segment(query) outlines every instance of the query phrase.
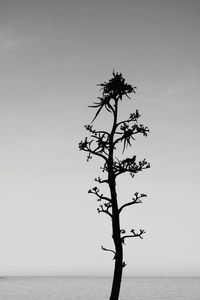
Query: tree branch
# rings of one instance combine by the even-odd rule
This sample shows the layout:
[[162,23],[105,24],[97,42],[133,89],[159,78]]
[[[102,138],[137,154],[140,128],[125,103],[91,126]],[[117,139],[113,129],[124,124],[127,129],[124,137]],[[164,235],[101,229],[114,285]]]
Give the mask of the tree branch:
[[104,251],[108,251],[114,253],[114,255],[113,259],[115,259],[116,253],[114,250],[109,249],[105,248],[102,246],[101,245],[101,249]]
[[[101,155],[103,153],[108,156],[109,150],[109,141],[108,136],[105,140],[105,134],[94,134],[96,135],[91,135],[92,138],[96,139],[96,141],[97,147],[92,151],[99,153],[100,151]],[[99,150],[98,152],[96,151]]]
[[102,194],[99,194],[99,189],[96,187],[95,187],[91,189],[87,192],[90,193],[95,194],[98,198],[97,202],[98,201],[105,200],[111,203],[112,202],[110,198],[107,197]]
[[85,125],[85,129],[91,133],[94,134],[106,134],[109,138],[110,134],[110,133],[106,131],[101,130],[97,130],[93,129],[93,125],[89,124],[87,125]]
[[99,183],[101,184],[104,183],[108,183],[108,180],[103,180],[99,177],[97,178],[94,179],[94,180]]
[[131,113],[128,120],[118,122],[117,125],[117,127],[125,123],[125,122],[129,123],[132,122],[136,122],[136,124],[138,120],[141,115],[139,113],[137,109],[135,113]]
[[115,171],[115,175],[116,177],[121,174],[124,173],[129,172],[132,177],[138,172],[148,168],[150,168],[150,164],[144,158],[143,160],[136,163],[136,156],[131,157],[133,158],[128,158],[124,160],[120,161],[119,160],[115,162],[115,166],[114,167]]
[[126,207],[131,205],[136,204],[142,203],[142,202],[141,198],[146,197],[148,196],[145,194],[140,194],[140,196],[138,192],[137,191],[134,195],[136,196],[132,198],[132,201],[126,203],[120,207],[119,212],[120,214],[122,210]]
[[131,238],[138,237],[142,239],[143,239],[143,234],[147,233],[144,231],[146,230],[140,229],[140,232],[138,233],[137,234],[133,228],[132,230],[129,231],[133,234],[129,235],[126,235],[121,237],[122,243],[125,244],[125,241],[123,241],[127,238]]
[[105,204],[100,204],[98,209],[97,207],[98,214],[99,213],[104,213],[110,216],[112,220],[113,216],[109,211],[109,208],[113,207],[112,206],[112,204],[110,203],[103,203]]
[[122,136],[118,138],[114,141],[114,145],[115,145],[119,142],[124,140],[124,147],[123,151],[124,153],[125,146],[131,146],[131,139],[134,140],[133,136],[137,134],[141,133],[145,136],[147,136],[147,132],[149,132],[149,131],[148,127],[144,127],[141,123],[140,125],[134,124],[133,126],[129,127],[128,123],[133,121],[131,120],[126,120],[128,121],[123,121],[118,123],[117,126],[120,125],[121,125],[120,129],[123,131],[119,132],[116,132],[116,133],[121,135]]
[[[86,152],[90,152],[88,153],[91,154],[98,156],[102,158],[107,162],[107,157],[102,154],[98,152],[94,152],[96,151],[89,149],[91,148],[86,147],[88,148],[84,147],[86,148],[80,148],[80,146],[79,146],[80,150],[82,150]],[[91,155],[88,155],[87,160],[91,159],[92,158]],[[78,144],[80,145],[82,143]]]

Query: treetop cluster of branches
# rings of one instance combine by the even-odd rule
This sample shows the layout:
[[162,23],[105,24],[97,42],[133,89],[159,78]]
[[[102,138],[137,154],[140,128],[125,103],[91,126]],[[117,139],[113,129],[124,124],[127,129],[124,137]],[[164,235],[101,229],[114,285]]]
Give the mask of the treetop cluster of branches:
[[102,97],[98,97],[99,102],[94,102],[94,105],[88,106],[90,107],[98,109],[91,123],[85,126],[85,129],[89,132],[92,139],[90,141],[86,136],[85,140],[79,143],[79,149],[88,152],[88,160],[92,158],[92,155],[96,155],[101,157],[107,161],[109,154],[111,138],[112,137],[113,146],[116,147],[118,143],[123,142],[123,153],[127,147],[132,145],[132,141],[136,139],[133,137],[137,134],[141,134],[146,136],[149,131],[148,127],[147,127],[142,124],[138,124],[138,120],[140,117],[138,110],[130,114],[129,118],[127,120],[123,120],[119,122],[116,121],[114,130],[110,132],[103,130],[95,130],[92,124],[99,114],[102,109],[104,108],[109,112],[113,113],[113,117],[117,117],[117,113],[118,103],[124,95],[130,99],[129,94],[132,93],[136,93],[136,87],[132,87],[131,85],[126,83],[121,73],[115,73],[113,70],[113,77],[107,82],[97,85],[101,87],[102,93]]
[[92,121],[93,122],[96,118],[100,112],[103,107],[105,107],[107,111],[112,112],[114,113],[114,109],[112,105],[111,104],[111,100],[121,100],[124,95],[128,97],[130,100],[129,94],[132,93],[136,93],[136,87],[132,87],[131,85],[126,83],[121,73],[115,73],[113,70],[113,77],[107,82],[102,83],[97,86],[101,86],[102,96],[97,98],[101,101],[97,102],[94,102],[94,105],[88,107],[98,108],[97,112],[95,116]]

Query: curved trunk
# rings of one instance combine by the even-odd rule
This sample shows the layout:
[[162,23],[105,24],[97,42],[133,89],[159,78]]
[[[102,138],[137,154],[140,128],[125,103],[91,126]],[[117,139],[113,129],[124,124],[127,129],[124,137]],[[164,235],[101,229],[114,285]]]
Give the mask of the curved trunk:
[[[115,258],[115,263],[114,274],[113,278],[112,287],[111,291],[110,300],[118,300],[120,291],[122,277],[123,263],[123,249],[120,237],[120,229],[119,232],[116,232],[116,237],[115,238],[113,237],[115,244],[116,253]],[[113,225],[114,227],[116,226],[114,225]],[[116,229],[114,230],[116,231]]]
[[114,273],[111,292],[110,299],[111,300],[118,300],[120,291],[122,277],[123,263],[123,249],[121,237],[120,226],[120,220],[118,207],[116,189],[116,185],[115,180],[113,177],[110,181],[110,189],[112,200],[112,216],[113,214],[112,221],[112,235],[115,246],[115,262]]

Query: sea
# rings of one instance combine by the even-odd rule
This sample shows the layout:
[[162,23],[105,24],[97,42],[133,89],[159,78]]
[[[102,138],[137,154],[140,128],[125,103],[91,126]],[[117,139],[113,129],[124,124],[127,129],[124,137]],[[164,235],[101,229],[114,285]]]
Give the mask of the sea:
[[[112,281],[112,277],[0,277],[0,300],[109,300],[110,290]],[[120,300],[200,300],[200,277],[124,277],[123,280],[121,289]]]

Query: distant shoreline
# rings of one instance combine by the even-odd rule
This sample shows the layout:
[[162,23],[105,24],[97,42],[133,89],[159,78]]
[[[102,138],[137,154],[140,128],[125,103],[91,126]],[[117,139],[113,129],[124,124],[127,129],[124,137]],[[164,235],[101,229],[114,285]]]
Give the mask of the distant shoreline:
[[[101,275],[97,276],[99,275],[8,275],[4,276],[0,276],[0,280],[6,279],[9,278],[112,278],[112,276],[106,275],[105,276]],[[159,276],[154,275],[150,276],[146,275],[142,276],[141,274],[140,276],[134,275],[126,275],[128,276],[123,276],[123,278],[153,278],[151,279],[156,278],[154,279],[161,278],[165,279],[168,278],[200,278],[200,275],[181,275],[183,276],[177,275],[163,275]]]

